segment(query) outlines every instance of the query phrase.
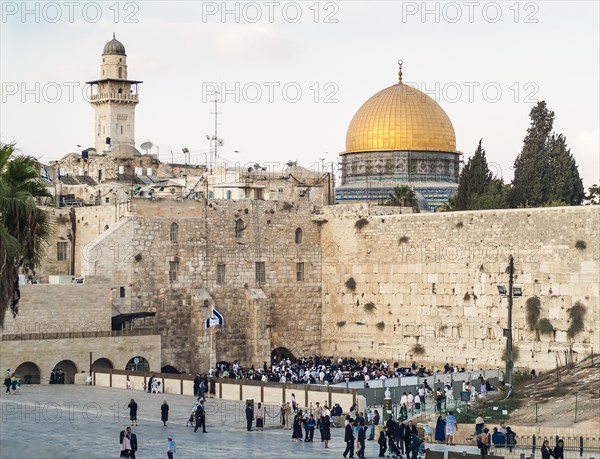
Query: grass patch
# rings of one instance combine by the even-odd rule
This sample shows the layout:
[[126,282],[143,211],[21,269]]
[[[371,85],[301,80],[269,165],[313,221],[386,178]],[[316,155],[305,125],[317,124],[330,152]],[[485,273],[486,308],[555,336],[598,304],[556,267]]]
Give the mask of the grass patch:
[[577,240],[575,244],[575,248],[579,250],[585,250],[587,246],[585,242],[586,241],[581,240]]
[[385,323],[383,321],[376,323],[376,326],[378,330],[383,331],[385,328]]
[[463,222],[459,222],[457,223],[456,223],[455,227],[458,229],[462,228],[464,226]]
[[463,297],[464,302],[465,301],[469,301],[470,299],[470,295],[467,291]]
[[408,243],[409,241],[409,237],[405,236],[403,236],[399,238],[399,244]]

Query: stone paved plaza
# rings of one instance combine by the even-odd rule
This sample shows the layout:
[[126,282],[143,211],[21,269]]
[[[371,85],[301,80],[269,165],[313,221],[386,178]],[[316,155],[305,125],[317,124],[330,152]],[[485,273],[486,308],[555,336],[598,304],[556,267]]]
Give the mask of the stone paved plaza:
[[[138,437],[139,448],[137,458],[166,458],[167,435],[173,435],[177,444],[176,458],[244,458],[341,457],[344,448],[342,428],[332,429],[332,439],[329,450],[323,450],[317,430],[314,443],[292,443],[290,431],[279,429],[277,407],[267,407],[274,418],[268,417],[265,432],[249,432],[245,431],[244,407],[242,403],[207,399],[207,433],[195,432],[185,425],[194,402],[194,397],[168,394],[150,394],[122,389],[66,385],[54,386],[42,385],[38,386],[24,386],[20,395],[1,396],[2,420],[0,426],[1,458],[106,458],[119,456],[118,434],[129,424],[127,405],[132,396],[139,405],[138,418],[140,426],[132,428]],[[168,427],[163,427],[160,418],[160,404],[166,399],[170,407]],[[378,447],[375,442],[367,442],[366,457],[378,456]],[[473,447],[456,446],[456,451],[476,452]],[[437,445],[429,445],[434,449],[442,448]]]

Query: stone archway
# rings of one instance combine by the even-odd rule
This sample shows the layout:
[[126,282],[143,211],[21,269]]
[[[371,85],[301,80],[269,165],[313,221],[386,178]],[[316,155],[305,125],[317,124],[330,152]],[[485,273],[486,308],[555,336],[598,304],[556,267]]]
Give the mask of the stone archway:
[[40,384],[41,374],[39,367],[34,363],[29,361],[20,364],[15,370],[14,374],[20,378],[23,384]]
[[271,362],[277,361],[278,362],[282,360],[283,359],[289,359],[293,362],[295,360],[295,356],[293,354],[288,348],[284,347],[280,347],[273,349],[271,352]]
[[65,359],[57,363],[54,367],[55,372],[58,370],[62,370],[64,373],[64,384],[74,384],[75,374],[78,372],[76,364],[73,361]]
[[144,357],[140,356],[135,356],[129,360],[126,366],[125,370],[136,371],[146,371],[146,372],[150,371],[150,367],[148,361]]
[[113,369],[114,367],[113,363],[110,360],[106,358],[98,358],[93,362],[92,366],[92,370],[100,368],[103,369]]

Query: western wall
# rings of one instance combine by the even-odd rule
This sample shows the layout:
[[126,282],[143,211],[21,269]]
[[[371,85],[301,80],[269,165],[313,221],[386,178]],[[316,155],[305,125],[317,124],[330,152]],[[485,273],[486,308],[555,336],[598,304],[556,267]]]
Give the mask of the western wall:
[[[209,201],[208,205],[197,201],[138,201],[134,205],[133,212],[85,247],[82,252],[82,275],[104,275],[111,279],[113,292],[125,292],[112,300],[120,313],[155,311],[154,329],[162,336],[162,364],[188,370],[205,369],[211,356],[210,333],[214,333],[212,346],[213,363],[221,360],[260,364],[269,360],[273,348],[285,347],[297,355],[315,354],[320,351],[321,321],[321,276],[319,223],[311,221],[311,212],[315,212],[314,206],[270,201]],[[210,316],[212,303],[225,318],[225,326],[207,331],[203,322]],[[257,280],[256,262],[265,262],[265,281]],[[303,263],[303,280],[298,280],[297,263]],[[225,277],[217,279],[217,265],[221,266]],[[177,225],[175,240],[171,240],[171,227]],[[169,273],[175,265],[177,270],[175,277]],[[302,235],[297,239],[298,228]]]
[[[499,295],[497,284],[508,285],[507,267],[509,255],[513,254],[515,262],[515,285],[522,288],[523,296],[514,298],[513,315],[514,345],[518,350],[514,366],[548,370],[565,361],[565,353],[572,349],[570,357],[577,361],[600,347],[599,247],[600,217],[597,207],[589,206],[399,215],[368,215],[379,208],[365,205],[325,207],[321,236],[323,280],[323,324],[335,325],[336,332],[322,335],[321,352],[327,355],[347,355],[383,358],[410,364],[414,360],[437,368],[447,362],[464,368],[504,367],[503,354],[506,344],[502,329],[507,326],[507,298]],[[526,320],[526,299],[537,295],[541,301],[541,318],[548,318],[556,331],[547,336],[531,330]],[[568,339],[569,309],[578,301],[585,305],[584,329],[572,339]],[[345,285],[350,277],[356,282],[355,291]]]

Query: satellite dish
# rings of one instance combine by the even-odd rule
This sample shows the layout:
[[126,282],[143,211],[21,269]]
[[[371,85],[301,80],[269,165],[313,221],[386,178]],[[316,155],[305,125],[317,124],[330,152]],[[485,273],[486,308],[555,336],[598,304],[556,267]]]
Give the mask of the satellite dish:
[[147,142],[142,143],[140,147],[147,152],[145,153],[148,154],[149,154],[150,150],[154,147],[153,143],[149,141],[145,141]]

